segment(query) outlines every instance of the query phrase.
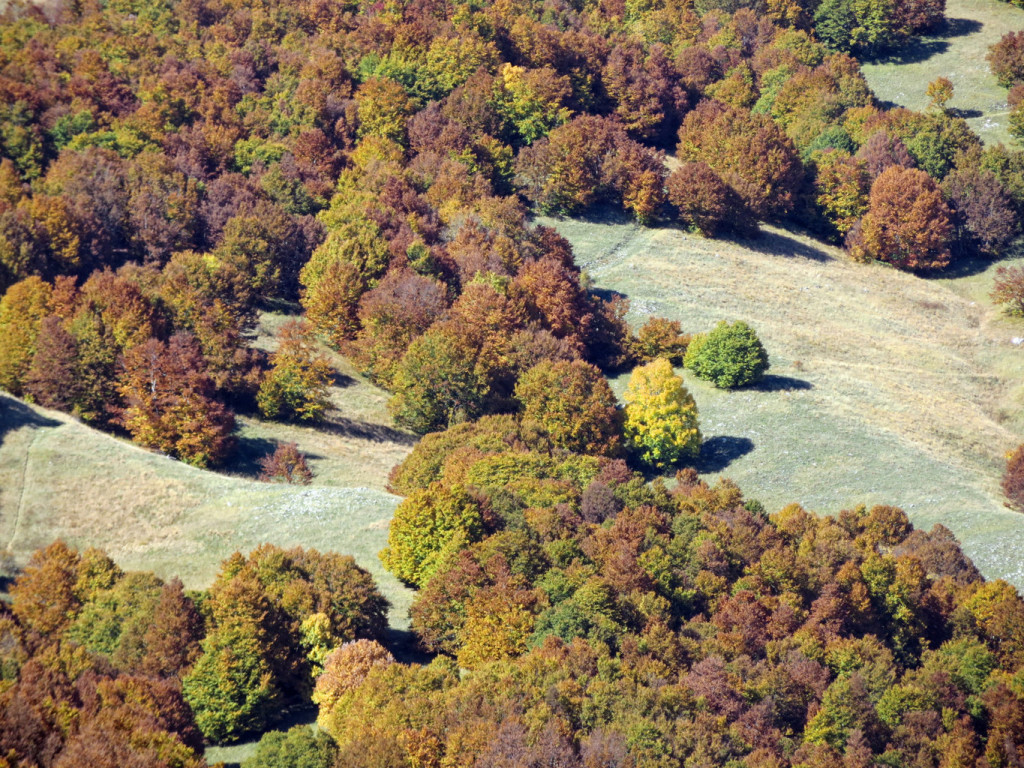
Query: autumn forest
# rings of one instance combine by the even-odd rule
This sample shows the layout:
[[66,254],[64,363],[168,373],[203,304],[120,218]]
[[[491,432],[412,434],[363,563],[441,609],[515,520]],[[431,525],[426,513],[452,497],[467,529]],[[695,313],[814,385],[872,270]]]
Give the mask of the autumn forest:
[[[894,56],[946,23],[944,0],[59,0],[40,4],[11,0],[0,14],[0,388],[13,397],[207,472],[224,471],[240,448],[236,417],[317,426],[331,410],[332,350],[387,396],[389,418],[415,444],[386,480],[398,501],[379,562],[414,594],[405,633],[389,625],[389,599],[351,554],[269,543],[226,558],[206,589],[121,566],[100,549],[56,541],[5,572],[0,610],[0,768],[200,768],[206,746],[258,740],[246,768],[972,768],[1024,765],[1024,603],[1011,583],[985,579],[945,525],[916,530],[902,508],[877,503],[820,516],[796,504],[771,510],[728,479],[703,479],[694,466],[704,440],[697,406],[679,370],[725,392],[758,385],[772,366],[772,348],[742,319],[696,329],[657,315],[631,323],[628,297],[595,289],[568,240],[537,217],[627,217],[642,227],[675,227],[693,237],[756,242],[762,225],[793,227],[844,250],[844,259],[933,279],[1013,254],[1024,209],[1024,151],[981,141],[956,108],[949,78],[919,84],[931,105],[921,113],[877,100],[860,70],[861,59]],[[1024,138],[1024,32],[1007,31],[985,62],[1006,92],[1011,134]],[[301,449],[283,441],[259,461],[262,482],[305,484],[314,476]],[[1024,316],[1024,266],[999,266],[991,298],[1006,316]],[[1024,445],[1010,456],[1002,486],[1008,506],[1024,510]],[[270,345],[255,343],[264,313],[286,314]],[[313,712],[305,724],[283,731],[283,713]],[[608,378],[623,375],[629,382],[617,396]]]

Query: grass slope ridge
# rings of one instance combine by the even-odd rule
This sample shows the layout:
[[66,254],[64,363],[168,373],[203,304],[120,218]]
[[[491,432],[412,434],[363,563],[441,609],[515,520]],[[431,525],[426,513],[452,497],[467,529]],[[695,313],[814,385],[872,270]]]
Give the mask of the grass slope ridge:
[[913,39],[892,58],[862,63],[861,69],[868,83],[879,100],[923,112],[928,106],[927,85],[939,77],[947,77],[954,84],[955,96],[947,106],[963,115],[972,129],[988,144],[1002,143],[1016,145],[1008,130],[1007,90],[998,85],[985,58],[989,48],[1008,32],[1024,29],[1024,10],[999,0],[948,0],[946,7],[947,25],[935,35]]
[[[599,289],[624,294],[631,300],[630,323],[640,325],[650,313],[681,321],[686,332],[707,331],[720,320],[744,320],[755,328],[772,358],[770,374],[760,387],[732,392],[718,391],[686,372],[686,382],[697,402],[705,444],[697,468],[707,476],[727,475],[771,511],[795,500],[822,514],[859,504],[889,503],[904,507],[919,528],[940,522],[953,530],[986,577],[1002,577],[1024,589],[1024,516],[1006,509],[998,485],[1007,451],[1021,442],[1019,381],[1024,380],[1024,353],[1010,341],[1024,331],[978,299],[986,295],[991,271],[963,280],[928,281],[884,267],[853,264],[837,250],[780,229],[766,227],[763,238],[741,244],[707,240],[672,229],[643,229],[629,223],[546,220],[572,242],[579,262]],[[620,395],[628,374],[612,383]]]

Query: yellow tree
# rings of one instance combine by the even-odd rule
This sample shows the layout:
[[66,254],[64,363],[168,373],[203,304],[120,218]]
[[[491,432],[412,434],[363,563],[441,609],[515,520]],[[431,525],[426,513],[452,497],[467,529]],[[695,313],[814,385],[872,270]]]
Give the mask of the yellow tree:
[[623,398],[626,403],[624,433],[628,444],[643,462],[659,469],[674,465],[689,457],[695,457],[699,454],[701,443],[696,404],[684,385],[682,378],[674,374],[671,364],[665,358],[659,358],[648,364],[637,368],[632,373]]

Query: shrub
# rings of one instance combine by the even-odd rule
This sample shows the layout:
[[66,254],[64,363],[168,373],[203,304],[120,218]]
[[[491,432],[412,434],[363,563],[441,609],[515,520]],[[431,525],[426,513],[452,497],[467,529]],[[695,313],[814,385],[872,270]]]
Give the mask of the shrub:
[[321,731],[314,731],[309,725],[296,725],[287,732],[279,731],[271,731],[264,734],[261,738],[254,754],[242,762],[242,768],[329,768],[333,765],[337,750],[335,742],[328,734]]
[[995,303],[1003,305],[1004,311],[1013,316],[1024,317],[1024,267],[1016,266],[999,266],[996,271],[992,291],[989,295]]
[[1009,32],[990,48],[987,58],[992,72],[1001,86],[1008,89],[1017,82],[1024,80],[1024,31],[1017,32]]
[[1024,443],[1008,455],[1006,467],[1001,484],[1002,489],[1013,508],[1019,511],[1024,511]]
[[263,457],[259,462],[261,469],[258,479],[264,482],[282,482],[287,483],[310,484],[313,475],[306,460],[306,456],[299,451],[295,443],[285,443],[277,446],[274,452]]
[[657,317],[652,317],[639,329],[634,347],[636,355],[642,363],[646,363],[660,357],[667,359],[674,365],[681,365],[687,348],[691,340],[691,335],[683,333],[679,322]]
[[668,467],[699,454],[701,442],[697,419],[697,409],[692,397],[683,385],[681,377],[675,375],[668,360],[661,358],[635,369],[625,390],[626,414],[624,432],[628,444],[643,463],[658,468]]
[[752,328],[742,321],[729,324],[723,321],[710,333],[697,337],[692,341],[685,357],[685,365],[697,376],[721,388],[732,388],[746,386],[760,380],[769,367],[768,355]]

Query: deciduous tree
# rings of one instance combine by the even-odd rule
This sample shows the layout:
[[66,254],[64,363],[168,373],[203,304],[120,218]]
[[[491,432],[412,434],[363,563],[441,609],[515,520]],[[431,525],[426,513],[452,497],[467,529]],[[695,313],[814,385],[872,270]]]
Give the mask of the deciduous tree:
[[641,461],[659,469],[666,468],[699,454],[701,443],[696,404],[684,386],[682,378],[674,374],[671,365],[667,360],[660,358],[633,371],[623,397],[626,404],[624,431],[627,446],[633,450]]
[[278,333],[279,347],[271,356],[272,369],[267,373],[257,394],[257,404],[264,418],[313,422],[322,420],[329,405],[328,392],[332,371],[329,361],[317,351],[312,327],[306,322],[292,320],[283,325]]
[[952,234],[952,213],[944,200],[940,189],[932,178],[922,171],[894,166],[882,172],[872,185],[868,211],[859,228],[852,229],[847,241],[852,255],[859,259],[878,259],[903,269],[916,270],[939,269],[948,265],[951,257],[949,245]]
[[516,383],[515,396],[522,406],[523,418],[535,421],[547,431],[555,445],[574,452],[591,455],[613,455],[621,448],[620,422],[616,399],[600,370],[585,361],[542,362],[529,370]]

